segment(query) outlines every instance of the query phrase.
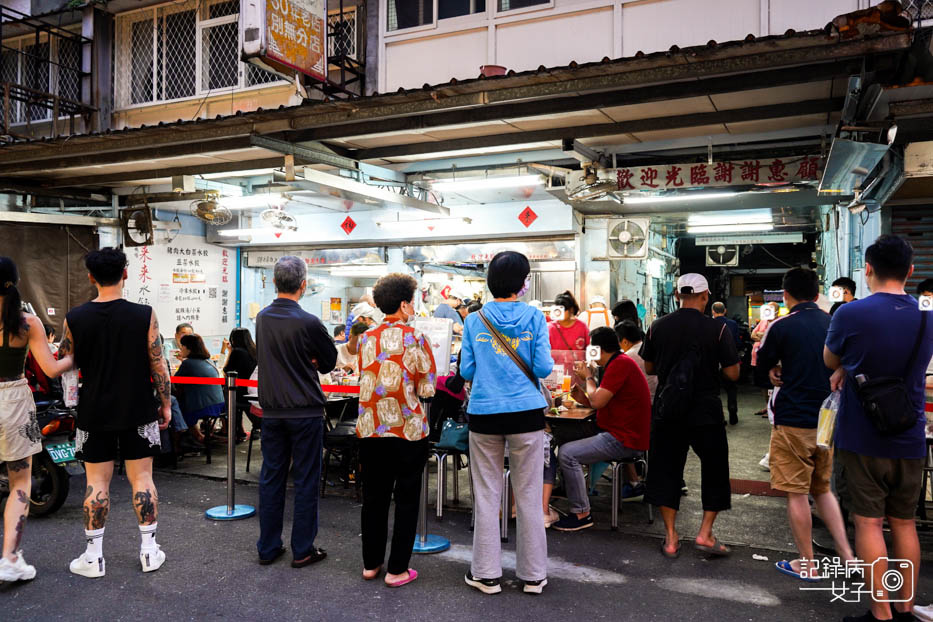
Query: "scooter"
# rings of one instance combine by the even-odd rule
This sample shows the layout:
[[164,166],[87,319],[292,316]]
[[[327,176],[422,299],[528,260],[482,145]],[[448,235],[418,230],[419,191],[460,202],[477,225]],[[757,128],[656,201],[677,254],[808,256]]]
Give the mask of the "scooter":
[[[33,456],[32,469],[32,485],[30,511],[30,516],[43,516],[53,513],[63,505],[69,493],[69,480],[71,475],[77,475],[84,472],[83,465],[75,459],[74,435],[76,424],[76,413],[73,409],[65,407],[61,401],[40,401],[36,403],[38,424],[42,434],[43,451]],[[0,461],[0,500],[9,495],[10,489],[6,463]]]

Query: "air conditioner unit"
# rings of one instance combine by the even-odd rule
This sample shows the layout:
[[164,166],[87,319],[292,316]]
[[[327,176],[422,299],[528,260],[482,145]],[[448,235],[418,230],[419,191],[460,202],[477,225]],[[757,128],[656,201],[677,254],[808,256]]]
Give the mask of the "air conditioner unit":
[[640,259],[648,256],[648,238],[650,221],[646,219],[610,219],[608,223],[608,232],[607,255],[610,259]]
[[730,267],[739,265],[739,245],[719,245],[717,246],[706,246],[706,266],[711,267]]

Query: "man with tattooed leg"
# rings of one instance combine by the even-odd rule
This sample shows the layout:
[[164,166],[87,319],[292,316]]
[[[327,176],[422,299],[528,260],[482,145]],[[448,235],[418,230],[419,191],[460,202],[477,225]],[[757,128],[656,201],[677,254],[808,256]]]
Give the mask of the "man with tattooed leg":
[[109,491],[115,460],[122,457],[133,492],[132,501],[137,516],[141,538],[140,560],[143,572],[157,571],[165,561],[165,554],[156,542],[158,499],[152,476],[152,457],[160,452],[160,430],[166,429],[171,419],[170,380],[162,354],[157,317],[151,307],[132,303],[122,298],[123,284],[126,278],[126,257],[120,249],[106,248],[89,252],[85,261],[91,283],[97,287],[98,298],[67,313],[60,353],[72,354],[83,380],[79,396],[75,456],[84,461],[87,477],[84,505],[84,522],[87,547],[84,553],[71,562],[70,572],[90,578],[105,576],[105,564],[102,548],[104,529],[110,507]]
[[20,548],[30,505],[32,456],[42,451],[41,436],[32,395],[23,373],[27,353],[31,352],[45,374],[53,379],[73,366],[71,356],[59,361],[54,360],[45,337],[45,331],[39,319],[33,315],[22,312],[20,295],[17,288],[18,272],[14,263],[9,257],[0,257],[0,461],[6,462],[10,489],[4,512],[2,557],[0,561],[0,582],[30,580],[36,577],[36,568],[26,563]]

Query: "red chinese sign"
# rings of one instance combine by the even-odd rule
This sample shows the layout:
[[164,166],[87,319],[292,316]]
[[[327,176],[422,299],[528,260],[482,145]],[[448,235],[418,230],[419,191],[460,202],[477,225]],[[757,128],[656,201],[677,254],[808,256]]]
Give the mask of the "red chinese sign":
[[349,236],[357,226],[355,222],[351,217],[347,216],[347,218],[342,222],[340,226],[343,231]]
[[618,191],[649,191],[663,189],[698,187],[718,187],[734,185],[780,184],[798,182],[816,181],[820,178],[821,161],[818,156],[797,157],[696,164],[682,164],[621,168],[615,170],[614,175]]
[[523,225],[527,228],[531,226],[535,220],[537,220],[538,216],[529,206],[525,206],[527,207],[519,214],[518,218]]

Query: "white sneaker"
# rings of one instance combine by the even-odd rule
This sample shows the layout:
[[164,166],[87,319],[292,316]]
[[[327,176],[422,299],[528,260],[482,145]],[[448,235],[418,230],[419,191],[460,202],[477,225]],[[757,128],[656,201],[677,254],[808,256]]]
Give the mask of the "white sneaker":
[[549,507],[548,512],[544,515],[544,519],[545,527],[549,528],[556,522],[560,519],[560,516],[553,508]]
[[933,622],[933,604],[925,606],[913,606],[912,612],[915,618],[924,622]]
[[770,471],[770,453],[767,453],[762,459],[759,463],[759,466],[765,471]]
[[84,553],[72,561],[69,568],[72,573],[89,578],[97,578],[105,576],[105,561],[103,557],[92,560],[88,559]]
[[139,556],[143,572],[152,572],[158,570],[164,563],[166,559],[166,556],[157,543],[153,549],[142,549]]
[[36,571],[35,567],[27,564],[24,559],[22,551],[16,551],[17,558],[16,562],[10,562],[5,558],[0,558],[0,581],[10,582],[19,581],[25,581],[34,579],[36,575]]

